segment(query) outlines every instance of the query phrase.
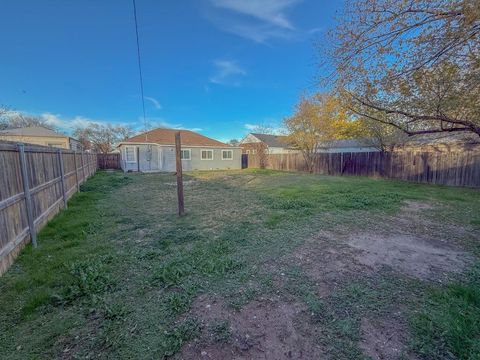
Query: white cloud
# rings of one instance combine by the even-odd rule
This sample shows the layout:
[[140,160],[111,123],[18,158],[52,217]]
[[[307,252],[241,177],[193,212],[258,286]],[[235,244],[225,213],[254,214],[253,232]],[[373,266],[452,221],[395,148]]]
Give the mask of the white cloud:
[[298,0],[264,0],[260,1],[246,0],[212,0],[213,6],[224,8],[244,15],[251,16],[258,19],[272,24],[279,27],[289,29],[293,29],[293,26],[290,21],[284,13],[284,10],[298,2]]
[[259,125],[252,124],[248,124],[248,123],[243,126],[248,130],[249,130],[253,131],[259,127]]
[[63,130],[71,130],[77,127],[86,127],[92,123],[101,124],[105,124],[108,122],[104,121],[96,120],[81,116],[76,116],[72,118],[64,118],[58,114],[54,114],[46,112],[39,116],[46,120],[47,124],[57,127]]
[[153,97],[150,97],[144,96],[144,98],[152,103],[155,108],[159,110],[163,108],[161,104],[160,104],[158,100]]
[[245,133],[256,132],[263,132],[276,135],[281,135],[286,133],[286,129],[284,128],[282,124],[277,121],[272,121],[268,122],[263,122],[258,124],[246,123],[244,124],[245,132]]
[[209,0],[214,8],[223,10],[221,15],[210,13],[208,18],[223,30],[254,41],[260,43],[266,43],[269,38],[291,38],[295,31],[295,27],[287,14],[287,10],[300,2],[302,0],[263,0],[259,1],[249,0]]
[[[198,127],[193,127],[191,128],[187,127],[180,123],[173,123],[165,119],[161,118],[151,118],[146,120],[148,120],[148,122],[149,128],[153,129],[154,128],[164,128],[182,130],[188,130],[196,132],[200,132],[204,130],[203,129]],[[142,127],[138,129],[143,132],[143,127]],[[143,118],[140,120],[143,121]]]
[[244,76],[248,73],[234,61],[228,60],[218,60],[214,62],[214,64],[216,69],[214,74],[209,79],[211,83],[223,85],[238,86],[240,85],[239,78]]

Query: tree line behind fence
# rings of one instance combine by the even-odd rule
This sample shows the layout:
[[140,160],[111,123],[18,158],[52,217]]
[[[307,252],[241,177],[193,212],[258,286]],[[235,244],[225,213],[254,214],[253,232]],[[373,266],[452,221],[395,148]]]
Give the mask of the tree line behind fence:
[[[320,153],[316,155],[314,172],[327,175],[346,175],[378,177],[444,185],[476,187],[480,187],[480,151],[439,152],[416,152],[412,151],[388,152],[338,153]],[[295,171],[307,171],[307,166],[302,154],[270,154],[265,160],[257,155],[248,155],[248,168],[260,168],[261,161],[266,161],[265,168],[274,170]]]
[[67,200],[80,189],[80,185],[96,172],[97,166],[96,154],[83,153],[60,149],[39,146],[0,142],[0,275],[4,273],[11,264],[24,245],[30,241],[36,246],[36,233],[63,208],[67,208]]

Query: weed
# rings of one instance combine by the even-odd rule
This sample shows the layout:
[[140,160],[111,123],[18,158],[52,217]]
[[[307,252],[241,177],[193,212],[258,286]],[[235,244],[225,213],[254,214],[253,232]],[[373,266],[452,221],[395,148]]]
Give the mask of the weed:
[[218,320],[213,322],[208,326],[208,330],[211,335],[213,341],[216,342],[223,343],[227,343],[230,341],[231,337],[231,332],[229,324],[230,323],[226,320]]
[[105,318],[106,319],[108,320],[123,321],[126,317],[130,311],[128,309],[124,304],[120,303],[114,303],[110,304],[106,302],[105,302],[103,310]]
[[100,258],[94,258],[75,262],[67,266],[73,279],[72,284],[68,287],[63,295],[64,299],[69,302],[84,296],[89,296],[101,293],[112,287],[113,281],[105,267],[107,262],[112,258],[109,256],[105,256]]
[[188,310],[192,302],[193,298],[196,293],[196,289],[194,287],[190,287],[185,290],[173,291],[166,294],[164,298],[164,305],[167,312],[173,315],[181,314]]
[[195,336],[199,333],[199,325],[195,320],[191,319],[187,319],[175,327],[171,330],[165,332],[161,342],[159,354],[160,358],[165,358],[174,354],[180,349],[185,342],[189,340]]

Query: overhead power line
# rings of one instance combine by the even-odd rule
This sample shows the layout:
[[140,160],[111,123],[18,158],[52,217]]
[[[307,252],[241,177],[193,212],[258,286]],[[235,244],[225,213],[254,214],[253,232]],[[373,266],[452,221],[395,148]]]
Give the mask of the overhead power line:
[[137,54],[139,74],[140,85],[141,95],[143,114],[145,133],[145,141],[148,141],[147,134],[147,121],[145,107],[145,103],[144,90],[142,70],[141,61],[141,55],[139,42],[138,23],[137,19],[136,2],[135,0],[131,0],[133,1],[133,12],[135,24],[136,39],[137,49]]

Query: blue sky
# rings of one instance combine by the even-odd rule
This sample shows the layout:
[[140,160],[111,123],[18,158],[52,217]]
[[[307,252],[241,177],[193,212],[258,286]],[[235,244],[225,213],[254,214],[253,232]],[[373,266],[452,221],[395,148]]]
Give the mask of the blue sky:
[[[264,124],[279,126],[283,118],[291,113],[300,94],[304,91],[314,91],[318,59],[313,42],[321,41],[326,31],[334,26],[334,17],[341,5],[341,1],[313,0],[136,0],[138,17],[147,115],[151,126],[194,129],[205,135],[224,140],[243,137],[253,125]],[[26,113],[45,116],[52,123],[66,131],[90,121],[128,124],[137,129],[143,128],[132,5],[132,0],[41,0],[5,0],[0,2],[0,45],[0,103]]]

